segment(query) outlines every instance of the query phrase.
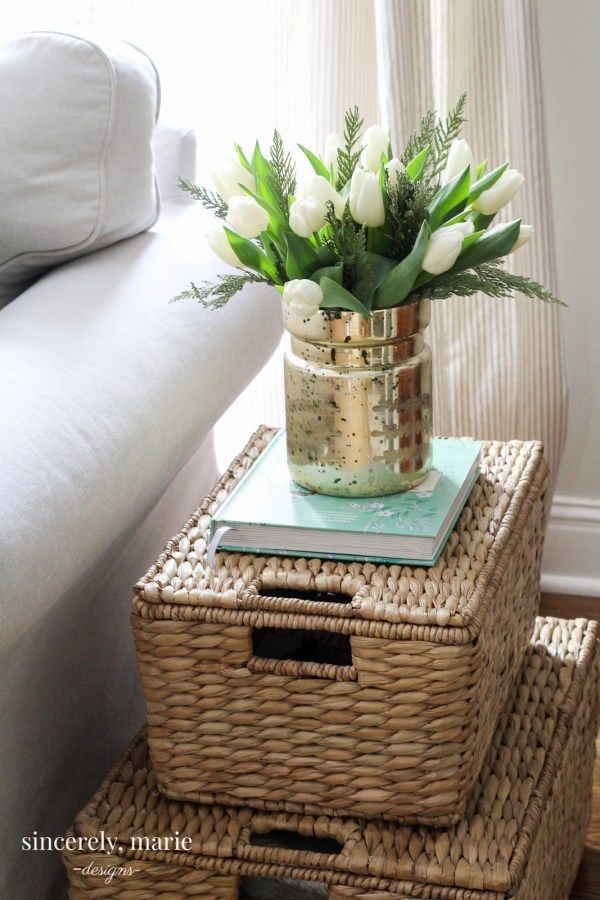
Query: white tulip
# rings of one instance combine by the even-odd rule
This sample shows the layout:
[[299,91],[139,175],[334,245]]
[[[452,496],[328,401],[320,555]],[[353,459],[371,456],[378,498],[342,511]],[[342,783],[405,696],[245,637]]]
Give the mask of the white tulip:
[[226,220],[227,224],[235,231],[243,237],[250,239],[258,237],[261,232],[266,230],[269,223],[269,214],[259,205],[255,199],[249,196],[237,196],[230,199]]
[[476,170],[473,155],[469,144],[463,139],[457,139],[452,142],[449,152],[447,161],[442,178],[442,183],[447,183],[462,173],[467,166],[470,166],[470,180],[474,181],[476,177]]
[[444,226],[445,231],[454,230],[461,233],[464,238],[468,236],[473,233],[475,229],[474,224],[472,220],[469,219],[462,222],[455,223],[452,225]]
[[431,235],[421,266],[423,270],[433,275],[441,274],[452,267],[460,254],[464,238],[473,232],[474,228],[472,221],[468,221],[449,226],[443,227],[437,230]]
[[380,167],[382,153],[387,155],[389,140],[389,134],[379,125],[376,124],[369,127],[364,134],[362,143],[363,147],[360,158],[360,163],[363,168],[372,172],[378,172]]
[[207,231],[205,236],[210,247],[225,263],[231,266],[242,268],[242,264],[232,248],[225,232],[222,226],[215,226]]
[[237,158],[233,157],[228,157],[213,169],[211,175],[218,192],[223,199],[227,202],[234,196],[240,196],[244,195],[244,190],[239,186],[240,184],[251,190],[255,191],[255,181],[253,175],[246,169],[241,164]]
[[534,233],[534,227],[531,225],[521,223],[519,234],[515,243],[509,252],[509,253],[513,253],[530,240]]
[[313,199],[310,198],[305,200],[296,200],[290,208],[289,223],[291,230],[300,237],[307,238],[324,226],[326,221],[326,209],[324,205]]
[[494,185],[480,195],[473,203],[474,208],[485,215],[490,215],[494,214],[504,207],[514,196],[521,187],[524,181],[524,175],[515,169],[510,169],[505,171]]
[[342,136],[336,133],[330,133],[327,137],[325,141],[323,160],[325,165],[328,169],[332,168],[335,176],[337,177],[338,166],[337,157],[339,148],[340,149],[344,146],[344,142]]
[[357,166],[352,176],[349,200],[351,214],[357,223],[370,227],[377,227],[383,225],[385,220],[385,211],[382,192],[377,175],[371,172],[366,172]]
[[322,289],[317,283],[307,279],[296,279],[285,283],[283,290],[283,301],[292,309],[305,318],[309,318],[317,312],[323,297]]
[[394,187],[399,177],[405,170],[405,168],[401,162],[397,157],[394,157],[385,164],[385,168],[388,174],[390,186]]
[[332,202],[336,217],[341,218],[346,203],[326,178],[315,174],[309,180],[304,186],[299,198],[292,205],[290,209],[289,222],[292,231],[302,237],[309,237],[313,232],[318,231],[326,224],[327,204]]
[[310,179],[304,186],[302,194],[303,199],[308,199],[316,201],[322,205],[325,213],[326,211],[326,205],[329,201],[333,204],[336,217],[341,218],[345,206],[345,202],[340,195],[326,178],[315,174]]

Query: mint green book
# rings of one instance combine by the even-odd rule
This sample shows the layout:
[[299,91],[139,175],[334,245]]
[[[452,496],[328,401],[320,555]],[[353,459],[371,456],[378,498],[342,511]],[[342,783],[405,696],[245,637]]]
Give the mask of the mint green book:
[[285,432],[280,431],[211,519],[210,563],[217,549],[262,555],[280,555],[420,565],[435,565],[478,476],[482,442],[465,439],[433,439],[432,470],[425,481],[410,491],[378,498],[337,498],[311,492],[293,481],[288,471]]

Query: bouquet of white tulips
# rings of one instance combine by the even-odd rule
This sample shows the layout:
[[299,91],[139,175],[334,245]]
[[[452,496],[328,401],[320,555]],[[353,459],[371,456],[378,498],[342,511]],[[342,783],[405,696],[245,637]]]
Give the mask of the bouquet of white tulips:
[[276,132],[267,159],[257,142],[251,157],[235,144],[235,154],[213,170],[216,192],[184,181],[179,182],[219,219],[207,233],[209,244],[224,262],[240,271],[220,276],[218,283],[193,284],[178,297],[192,297],[207,306],[220,307],[248,282],[265,282],[278,287],[285,301],[308,318],[319,309],[354,311],[368,317],[372,311],[393,307],[425,297],[469,296],[479,291],[495,297],[510,296],[515,290],[527,296],[561,302],[534,280],[505,271],[500,261],[532,238],[533,228],[518,220],[493,225],[494,218],[520,190],[525,177],[505,163],[488,171],[487,160],[476,165],[469,145],[459,137],[466,98],[464,94],[444,121],[429,110],[401,152],[396,156],[389,132],[375,124],[363,131],[363,121],[356,107],[346,112],[344,135],[330,134],[321,156],[300,145],[314,173],[298,187],[294,162]]

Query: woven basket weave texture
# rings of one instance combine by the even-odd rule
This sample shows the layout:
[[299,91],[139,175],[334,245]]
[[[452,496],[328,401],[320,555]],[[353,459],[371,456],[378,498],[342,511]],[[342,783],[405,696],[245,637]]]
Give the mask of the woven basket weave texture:
[[[119,856],[95,858],[96,863],[133,866],[137,871],[128,877],[116,877],[110,885],[81,871],[92,860],[88,853],[65,852],[72,900],[85,897],[135,900],[146,896],[236,898],[240,876],[304,878],[329,884],[329,898],[361,898],[365,900],[416,897],[450,900],[564,900],[575,877],[588,820],[599,702],[600,674],[597,623],[539,618],[516,685],[502,715],[463,820],[447,829],[350,819],[318,817],[170,801],[159,793],[143,735],[138,738],[76,820],[71,835],[91,837],[103,832],[119,840]],[[190,852],[131,850],[131,836],[171,837],[177,833],[191,837]],[[309,847],[287,846],[281,834],[300,835],[312,842]],[[323,840],[337,843],[323,848]]]
[[[547,469],[539,443],[495,443],[485,446],[480,477],[437,565],[429,569],[222,553],[210,569],[205,554],[210,517],[275,433],[260,428],[214,490],[137,586],[132,619],[139,667],[146,700],[149,747],[160,789],[172,798],[311,813],[370,816],[428,824],[450,824],[460,818],[491,741],[498,717],[518,674],[532,629],[539,599],[539,568],[543,542]],[[255,648],[256,638],[270,632],[280,647],[298,630],[338,656],[338,662],[299,658],[272,659]],[[317,600],[305,591],[326,592]]]

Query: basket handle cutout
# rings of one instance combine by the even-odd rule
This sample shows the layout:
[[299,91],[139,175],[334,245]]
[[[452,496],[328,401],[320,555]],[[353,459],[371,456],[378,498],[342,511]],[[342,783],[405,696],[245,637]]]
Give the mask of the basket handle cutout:
[[267,588],[261,587],[258,592],[262,597],[275,598],[308,600],[315,603],[332,603],[342,605],[349,605],[352,601],[353,595],[330,591],[325,591],[313,589],[293,588]]
[[253,672],[267,672],[298,677],[309,677],[333,680],[357,681],[357,672],[352,663],[350,636],[339,632],[294,628],[254,627],[252,631],[252,641],[253,655],[246,665]]
[[337,855],[343,850],[343,844],[332,837],[319,837],[301,834],[297,832],[280,829],[273,829],[263,833],[251,833],[249,842],[251,846],[319,853],[325,855]]

